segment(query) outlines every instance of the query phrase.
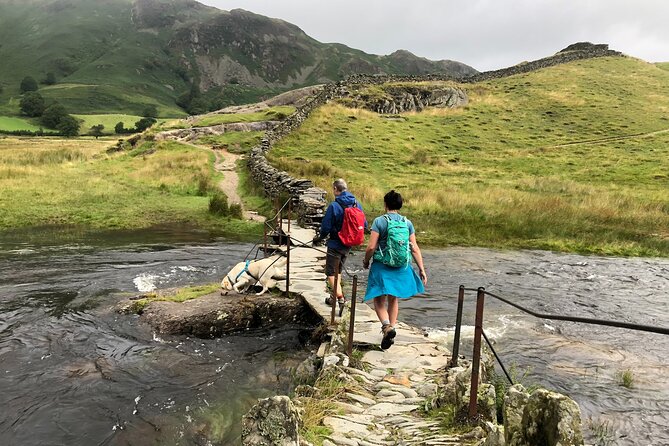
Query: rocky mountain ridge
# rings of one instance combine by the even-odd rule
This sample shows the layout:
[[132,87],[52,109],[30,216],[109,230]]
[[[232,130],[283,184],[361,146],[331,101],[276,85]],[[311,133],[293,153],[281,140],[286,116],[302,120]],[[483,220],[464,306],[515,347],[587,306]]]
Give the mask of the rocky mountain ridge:
[[[107,112],[112,105],[117,110],[133,111],[154,102],[176,110],[175,102],[193,114],[237,103],[252,102],[290,89],[340,80],[353,73],[376,75],[440,73],[458,78],[477,73],[473,68],[455,61],[431,61],[401,50],[387,56],[372,55],[340,44],[324,44],[310,37],[295,25],[239,9],[224,11],[189,0],[108,0],[92,2],[87,0],[0,0],[0,58],[3,62],[0,72],[0,101],[17,94],[20,81],[27,75],[41,81],[51,72],[58,83],[48,87],[47,96],[65,103],[70,108],[82,113]],[[58,88],[63,84],[75,85],[77,90]]]

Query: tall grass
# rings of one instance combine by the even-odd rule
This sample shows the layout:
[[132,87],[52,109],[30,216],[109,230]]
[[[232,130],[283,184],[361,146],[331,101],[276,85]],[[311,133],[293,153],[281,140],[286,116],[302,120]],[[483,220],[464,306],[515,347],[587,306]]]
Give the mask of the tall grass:
[[163,224],[186,224],[233,233],[248,231],[257,235],[257,228],[238,220],[220,219],[208,213],[208,205],[213,175],[212,156],[208,151],[173,142],[152,143],[151,148],[140,153],[120,152],[109,154],[105,151],[111,145],[110,141],[86,139],[30,138],[6,138],[0,141],[0,228],[13,228],[42,225],[82,225],[95,228],[143,228]]
[[227,132],[220,135],[208,135],[197,138],[196,142],[199,144],[207,144],[225,147],[229,152],[240,154],[247,153],[254,147],[259,144],[265,132],[257,131],[240,131],[238,132]]
[[299,130],[280,141],[269,154],[272,164],[297,176],[306,176],[328,191],[333,178],[343,175],[371,218],[383,212],[382,196],[390,189],[397,189],[405,198],[404,212],[414,221],[421,241],[440,246],[449,244],[542,249],[620,255],[669,256],[669,138],[669,120],[663,110],[669,110],[669,73],[635,59],[607,58],[578,62],[484,83],[462,86],[469,92],[470,105],[456,111],[435,109],[391,118],[331,103],[314,112]]

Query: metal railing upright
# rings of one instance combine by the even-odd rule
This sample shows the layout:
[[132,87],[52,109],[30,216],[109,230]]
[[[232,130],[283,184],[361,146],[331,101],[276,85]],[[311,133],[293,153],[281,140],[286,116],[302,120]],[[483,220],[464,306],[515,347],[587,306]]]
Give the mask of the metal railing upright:
[[523,312],[542,319],[567,321],[572,322],[606,326],[669,335],[669,328],[653,326],[601,319],[559,315],[535,312],[496,294],[486,291],[483,286],[476,289],[470,288],[460,285],[459,289],[456,322],[450,367],[456,367],[458,363],[459,349],[465,291],[473,291],[477,292],[476,305],[474,339],[472,363],[471,385],[469,407],[469,417],[474,418],[477,414],[477,399],[481,352],[481,341],[483,337],[509,381],[513,384],[512,380],[497,353],[483,330],[483,319],[485,296],[490,296]]

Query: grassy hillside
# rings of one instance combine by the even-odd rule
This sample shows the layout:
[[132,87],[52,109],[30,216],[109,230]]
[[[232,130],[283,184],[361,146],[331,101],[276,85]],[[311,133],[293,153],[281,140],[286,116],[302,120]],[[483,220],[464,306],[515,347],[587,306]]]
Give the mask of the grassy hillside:
[[133,150],[112,154],[105,152],[115,140],[39,138],[0,138],[0,209],[0,229],[47,225],[79,225],[95,228],[145,228],[157,225],[178,223],[233,233],[254,233],[259,228],[247,222],[214,217],[208,213],[209,191],[221,177],[213,171],[213,154],[208,151],[173,142],[147,143]]
[[298,131],[284,139],[269,154],[275,166],[312,178],[328,191],[333,177],[344,176],[373,218],[382,212],[382,196],[389,188],[399,189],[407,199],[405,212],[416,224],[420,239],[434,245],[450,244],[543,249],[625,255],[669,255],[669,73],[655,66],[630,58],[604,58],[566,64],[526,74],[464,86],[470,97],[470,105],[460,110],[431,110],[399,116],[385,116],[332,104],[315,112]]
[[415,74],[429,72],[446,72],[456,74],[470,74],[476,72],[471,67],[452,61],[433,62],[405,52],[384,57],[369,54],[340,45],[319,43],[292,24],[241,10],[223,11],[189,0],[28,0],[22,1],[0,0],[0,105],[0,115],[18,115],[19,82],[27,75],[41,82],[50,72],[55,75],[56,85],[41,85],[40,92],[49,100],[59,100],[71,113],[90,114],[109,113],[140,114],[147,105],[156,105],[162,117],[183,115],[182,107],[192,115],[238,103],[247,103],[297,87],[334,80],[356,72],[373,73],[381,72]]
[[56,99],[73,112],[105,112],[109,110],[140,115],[143,106],[157,103],[162,105],[164,114],[179,113],[174,101],[174,89],[186,89],[183,79],[169,68],[170,58],[158,50],[166,37],[139,30],[133,23],[131,11],[134,2],[123,0],[92,2],[80,0],[52,1],[0,2],[0,56],[4,62],[1,70],[4,92],[0,98],[6,100],[19,94],[19,83],[24,76],[31,76],[39,81],[45,78],[47,72],[55,73],[58,85],[43,88],[40,92],[47,98]]

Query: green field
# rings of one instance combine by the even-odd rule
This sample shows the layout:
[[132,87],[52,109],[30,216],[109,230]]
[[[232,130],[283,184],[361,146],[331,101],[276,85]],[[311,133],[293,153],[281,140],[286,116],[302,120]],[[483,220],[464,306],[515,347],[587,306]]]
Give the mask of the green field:
[[394,187],[407,197],[405,212],[415,222],[421,240],[437,246],[458,245],[548,249],[564,251],[622,255],[669,256],[669,94],[669,72],[638,60],[625,58],[603,58],[567,64],[507,78],[462,86],[471,98],[468,106],[458,110],[433,110],[390,117],[330,103],[313,113],[299,130],[280,141],[268,156],[277,167],[311,178],[327,191],[332,180],[340,175],[348,179],[352,192],[360,198],[371,217],[381,214],[383,193]]
[[208,213],[209,193],[220,178],[213,171],[214,154],[209,151],[173,142],[146,143],[135,149],[112,154],[106,152],[115,140],[39,138],[0,138],[0,209],[0,228],[15,228],[48,225],[80,225],[92,228],[123,229],[146,228],[158,225],[183,224],[236,234],[258,234],[258,226],[242,221],[214,217]]
[[16,117],[4,116],[0,116],[0,130],[7,131],[19,131],[23,130],[32,131],[39,131],[40,127],[32,123],[27,119]]

